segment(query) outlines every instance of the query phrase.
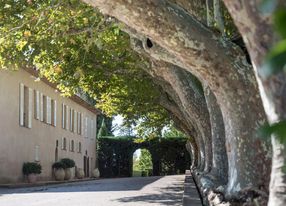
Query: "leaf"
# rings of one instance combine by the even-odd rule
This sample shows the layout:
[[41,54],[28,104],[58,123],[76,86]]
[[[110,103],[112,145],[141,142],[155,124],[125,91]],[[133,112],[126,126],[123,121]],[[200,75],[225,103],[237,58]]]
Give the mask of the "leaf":
[[286,38],[286,28],[285,24],[286,20],[286,10],[285,8],[283,9],[278,9],[274,14],[274,24],[276,29],[280,34],[282,38]]
[[268,139],[271,135],[275,135],[275,136],[281,143],[286,144],[286,120],[282,121],[275,123],[271,125],[267,125],[263,126],[259,129],[259,134],[263,136],[261,137],[268,137]]
[[284,69],[285,69],[286,61],[286,39],[277,43],[267,56],[266,59],[266,60],[262,68],[261,75],[266,78],[272,75],[276,74]]

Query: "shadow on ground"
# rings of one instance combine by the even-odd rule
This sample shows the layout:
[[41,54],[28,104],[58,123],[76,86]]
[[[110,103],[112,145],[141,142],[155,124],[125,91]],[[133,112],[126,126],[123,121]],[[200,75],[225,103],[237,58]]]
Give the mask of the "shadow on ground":
[[[176,206],[180,206],[182,205],[183,191],[183,184],[179,183],[172,185],[172,187],[168,187],[162,188],[154,194],[144,194],[136,196],[131,197],[127,197],[113,200],[113,201],[117,201],[123,203],[134,202],[132,203],[139,202],[150,203],[154,203],[167,206],[169,205]],[[199,198],[198,201],[200,201]]]
[[[68,183],[55,185],[41,186],[34,187],[18,188],[8,189],[0,188],[0,195],[12,194],[31,193],[47,193],[54,192],[52,193],[59,192],[94,192],[117,191],[123,191],[140,190],[144,187],[162,178],[161,176],[155,176],[146,178],[144,177],[122,178],[106,179],[94,180],[86,182],[78,183]],[[131,182],[125,180],[133,180]]]

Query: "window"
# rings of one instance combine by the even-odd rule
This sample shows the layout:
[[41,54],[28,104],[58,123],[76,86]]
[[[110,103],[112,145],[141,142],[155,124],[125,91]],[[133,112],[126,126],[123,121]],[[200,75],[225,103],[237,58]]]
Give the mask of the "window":
[[51,100],[51,124],[54,126],[56,126],[56,120],[57,122],[56,118],[57,108],[57,104],[56,100]]
[[44,121],[44,96],[41,92],[40,95],[40,121]]
[[68,110],[69,112],[69,108],[66,104],[65,106],[65,113],[66,117],[65,115],[66,124],[66,128],[64,129],[68,130],[69,128],[69,114]]
[[52,122],[52,117],[51,113],[52,115],[51,104],[51,98],[47,96],[46,99],[46,105],[43,106],[46,106],[45,112],[47,113],[43,116],[46,116],[46,121],[44,121],[48,124],[51,124]]
[[20,121],[20,126],[31,128],[32,126],[32,106],[33,90],[27,87],[22,84],[20,84],[20,105],[19,111]]
[[76,133],[77,129],[77,113],[74,109],[73,111],[73,132]]
[[73,132],[73,125],[74,127],[73,122],[74,124],[73,115],[73,110],[71,107],[69,111],[70,117],[70,131]]
[[84,130],[84,137],[86,137],[87,139],[88,135],[88,117],[85,117],[85,121]]
[[80,112],[77,112],[77,134],[81,135],[81,131],[82,123],[81,124],[82,120],[82,116]]
[[97,131],[97,127],[96,116],[95,119],[92,119],[91,128],[91,140],[94,140],[95,139],[97,134],[96,135]]
[[78,153],[81,153],[82,150],[81,146],[82,148],[81,143],[80,141],[78,144]]
[[71,146],[70,151],[74,152],[74,140],[71,140]]
[[68,106],[64,104],[62,104],[62,128],[67,130],[68,128]]
[[47,122],[47,117],[48,119],[47,114],[47,96],[43,95],[42,97],[43,107],[43,120],[41,121],[46,122]]
[[66,150],[67,148],[67,144],[65,136],[63,139],[62,137],[62,150]]
[[40,92],[35,90],[34,93],[34,118],[37,120],[41,119],[40,118]]

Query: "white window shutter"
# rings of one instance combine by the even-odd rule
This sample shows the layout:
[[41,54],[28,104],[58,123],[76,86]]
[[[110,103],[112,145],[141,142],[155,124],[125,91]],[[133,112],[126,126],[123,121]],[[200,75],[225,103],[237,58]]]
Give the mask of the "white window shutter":
[[33,104],[32,105],[33,101],[33,91],[30,87],[28,90],[29,94],[28,92],[28,128],[32,128],[32,114],[33,106],[32,108]]
[[96,138],[97,134],[97,116],[95,116],[94,123],[94,127],[93,129],[94,133],[94,138]]
[[53,112],[52,110],[53,114],[53,118],[52,123],[53,121],[53,126],[56,126],[57,124],[57,101],[55,100],[52,101],[53,105]]
[[65,106],[66,105],[62,104],[62,128],[65,129]]
[[86,137],[88,137],[88,117],[85,117],[85,122],[84,135]]
[[73,131],[73,110],[74,109],[70,108],[70,131]]
[[90,119],[90,138],[94,138],[94,120],[92,119]]
[[63,151],[64,147],[64,138],[62,137],[61,148]]
[[40,121],[44,121],[44,97],[43,93],[40,93]]
[[83,115],[81,112],[80,117],[80,126],[81,124],[80,130],[80,134],[83,135],[84,129],[83,119]]
[[37,144],[35,147],[35,161],[39,161],[39,147]]
[[21,83],[19,89],[19,97],[20,95],[19,100],[19,122],[20,126],[24,126],[24,84]]
[[68,131],[69,127],[69,108],[66,104],[66,111],[65,109],[66,119],[66,128]]
[[74,119],[73,124],[73,132],[76,133],[77,129],[77,113],[74,109],[73,112],[73,121]]

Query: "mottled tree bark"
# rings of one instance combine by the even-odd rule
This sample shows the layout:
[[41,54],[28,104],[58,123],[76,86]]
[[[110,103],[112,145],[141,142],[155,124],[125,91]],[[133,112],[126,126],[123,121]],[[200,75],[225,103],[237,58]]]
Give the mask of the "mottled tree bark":
[[225,141],[225,135],[224,122],[219,105],[218,105],[215,97],[210,88],[204,86],[205,96],[210,116],[210,120],[212,132],[212,146],[213,156],[212,169],[210,174],[216,178],[215,182],[216,186],[221,185],[226,185],[228,180],[227,176],[228,170],[228,165]]
[[[265,76],[262,69],[263,61],[266,55],[275,41],[274,32],[270,17],[262,14],[259,11],[259,1],[252,1],[244,0],[237,2],[228,0],[224,0],[225,4],[233,18],[235,23],[243,38],[249,53],[255,69],[264,106],[269,122],[272,123],[278,122],[286,119],[286,76],[283,72],[270,76]],[[286,150],[285,145],[281,144],[273,135],[272,140],[272,148],[273,152],[272,163],[271,180],[269,190],[270,188],[270,193],[268,205],[271,206],[282,206],[286,205],[286,175],[282,170],[283,166],[286,165]],[[280,3],[286,5],[285,1],[280,1]]]
[[195,125],[202,137],[204,141],[205,161],[204,172],[209,172],[211,168],[212,160],[211,137],[211,131],[208,111],[204,96],[202,91],[197,91],[199,90],[193,82],[195,78],[188,72],[172,64],[152,59],[148,52],[146,52],[142,43],[138,40],[134,39],[130,42],[132,42],[132,46],[134,50],[150,59],[153,63],[151,70],[147,71],[150,75],[157,77],[155,79],[160,79],[170,85],[173,91],[172,95],[176,94],[178,100],[182,106],[182,110],[187,114],[187,118]]
[[229,168],[229,180],[227,190],[229,194],[234,194],[243,188],[251,186],[258,187],[267,183],[267,177],[270,171],[263,165],[270,160],[267,156],[267,146],[259,139],[255,138],[257,128],[265,118],[252,68],[251,66],[247,64],[245,56],[239,48],[231,43],[221,39],[193,18],[184,10],[175,5],[163,0],[144,1],[140,0],[83,0],[99,8],[103,13],[111,15],[115,17],[140,33],[150,37],[154,41],[173,55],[184,64],[184,68],[192,73],[199,78],[202,83],[209,86],[215,95],[220,106],[225,120],[226,138]]
[[[191,120],[187,115],[182,109],[183,108],[180,101],[178,97],[173,89],[170,84],[163,80],[156,77],[156,84],[160,86],[164,92],[160,92],[163,94],[160,97],[160,105],[161,105],[168,111],[173,115],[173,119],[177,122],[179,121],[181,125],[182,126],[186,129],[187,133],[188,134],[193,135],[194,139],[197,145],[193,147],[198,149],[197,156],[196,154],[197,160],[197,168],[199,171],[203,171],[205,166],[205,146],[204,141],[197,127],[196,123],[191,121]],[[151,73],[149,73],[153,76],[155,75]],[[151,72],[150,69],[149,72]]]

